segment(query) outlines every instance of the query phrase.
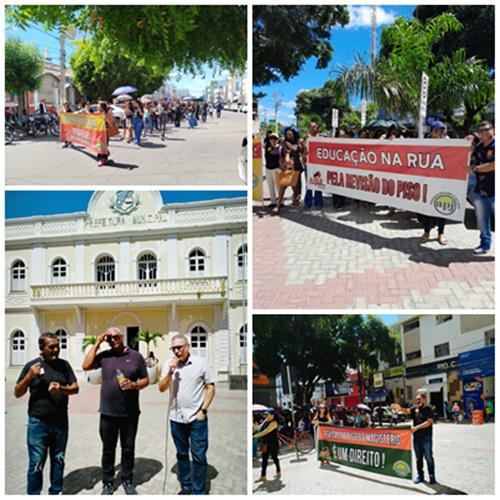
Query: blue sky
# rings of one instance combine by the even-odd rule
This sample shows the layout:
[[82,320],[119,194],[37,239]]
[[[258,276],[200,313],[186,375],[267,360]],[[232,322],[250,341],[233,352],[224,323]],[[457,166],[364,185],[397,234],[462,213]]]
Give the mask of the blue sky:
[[[278,98],[282,103],[278,113],[278,120],[285,125],[291,124],[295,118],[293,110],[295,103],[295,97],[298,91],[321,87],[330,78],[335,79],[336,75],[331,72],[338,65],[348,66],[353,62],[355,53],[359,52],[368,57],[371,52],[371,5],[362,6],[350,5],[346,7],[350,12],[350,23],[344,28],[337,27],[331,30],[332,35],[330,41],[334,49],[333,57],[327,69],[321,70],[315,69],[316,61],[315,57],[308,60],[300,74],[288,81],[263,87],[255,87],[254,92],[260,91],[266,93],[266,97],[260,100],[260,112],[261,122],[266,114],[268,119],[274,118],[274,90],[278,90]],[[380,37],[382,26],[390,24],[399,16],[411,18],[416,5],[378,5],[377,10],[377,49],[380,49]],[[361,104],[355,101],[350,104],[354,106]]]
[[[93,191],[5,191],[5,215],[7,219],[40,215],[49,215],[70,213],[86,211]],[[193,201],[200,201],[225,198],[234,198],[246,196],[246,191],[160,191],[165,204]]]
[[[59,35],[57,31],[44,31],[40,25],[32,23],[32,28],[25,30],[14,28],[9,28],[6,22],[5,29],[5,37],[19,36],[24,42],[32,41],[36,43],[40,51],[45,55],[46,51],[54,64],[60,64],[60,46]],[[224,80],[230,73],[226,70],[214,74],[214,71],[205,65],[202,69],[203,74],[194,76],[174,70],[167,79],[179,89],[189,89],[191,94],[201,94],[211,80]],[[69,66],[69,59],[77,47],[71,40],[67,40],[65,45],[66,49],[66,66]],[[133,82],[127,82],[123,83],[133,85]],[[153,93],[156,89],[151,90]]]

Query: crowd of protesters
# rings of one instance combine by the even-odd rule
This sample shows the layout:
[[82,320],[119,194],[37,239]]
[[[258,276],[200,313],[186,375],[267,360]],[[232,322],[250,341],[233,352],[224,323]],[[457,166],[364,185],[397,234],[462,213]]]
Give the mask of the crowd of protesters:
[[[301,140],[298,129],[286,126],[281,137],[271,131],[267,131],[263,143],[265,162],[265,175],[269,193],[271,214],[278,215],[284,206],[284,195],[289,186],[292,190],[291,206],[300,206],[302,201],[304,210],[311,209],[322,210],[324,202],[324,194],[320,191],[307,188],[301,201],[303,171],[307,177],[307,152],[309,139],[320,135],[318,124],[313,120],[309,125],[307,135]],[[462,165],[468,174],[468,197],[474,207],[480,232],[480,243],[474,250],[474,255],[484,254],[490,251],[492,242],[491,219],[494,215],[495,155],[495,133],[493,125],[487,121],[482,121],[477,128],[477,132],[471,133],[465,138],[471,142],[471,161],[469,165]],[[395,124],[386,130],[382,129],[361,130],[357,138],[353,130],[338,129],[335,134],[335,138],[350,139],[394,140],[415,137],[403,127]],[[423,244],[429,241],[432,228],[437,227],[437,242],[446,246],[448,242],[444,234],[446,219],[441,217],[432,217],[420,214],[413,214],[406,212],[406,220],[416,216],[423,231],[419,241]],[[448,139],[446,125],[439,120],[432,123],[426,138]],[[333,194],[332,199],[333,209],[339,209],[350,203],[358,211],[361,201]],[[392,217],[395,212],[395,207],[388,207],[388,216]],[[363,201],[364,208],[370,208],[371,204]]]

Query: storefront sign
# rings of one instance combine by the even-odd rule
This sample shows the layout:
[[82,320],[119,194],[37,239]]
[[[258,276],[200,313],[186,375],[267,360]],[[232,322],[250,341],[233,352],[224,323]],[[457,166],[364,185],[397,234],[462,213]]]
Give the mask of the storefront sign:
[[317,439],[318,447],[318,460],[326,460],[336,463],[384,475],[412,480],[411,433],[409,429],[402,429],[396,430],[380,429],[341,428],[332,426],[320,425],[318,429],[318,435]]
[[96,153],[104,154],[107,150],[106,127],[105,125],[104,114],[86,114],[60,113],[60,141],[69,141],[76,144],[79,144]]
[[484,382],[483,378],[476,376],[477,377],[464,378],[463,381],[464,409],[467,418],[472,419],[472,411],[479,410],[484,410]]
[[417,366],[411,367],[406,367],[406,377],[417,377],[431,375],[431,374],[456,370],[458,369],[458,357],[453,357],[442,361],[429,363]]
[[469,164],[470,142],[463,140],[399,140],[387,141],[316,138],[309,138],[308,147],[308,187],[312,189],[402,209],[422,214],[460,221],[464,219],[467,187],[465,165]]

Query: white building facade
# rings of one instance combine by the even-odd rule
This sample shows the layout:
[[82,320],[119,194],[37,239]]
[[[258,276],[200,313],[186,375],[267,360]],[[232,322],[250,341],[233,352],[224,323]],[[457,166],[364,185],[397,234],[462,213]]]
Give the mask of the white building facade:
[[[158,191],[102,191],[93,193],[87,212],[6,220],[5,233],[6,257],[5,279],[6,299],[6,378],[16,379],[23,365],[38,355],[38,335],[49,330],[59,336],[62,357],[68,360],[80,377],[84,376],[81,367],[84,356],[84,338],[98,335],[111,326],[121,328],[128,346],[143,329],[165,334],[156,346],[150,345],[161,365],[169,358],[170,337],[178,333],[186,334],[191,344],[191,352],[208,359],[218,380],[225,381],[232,375],[244,375],[247,371],[246,309],[247,209],[246,197],[165,205]],[[139,341],[138,349],[146,356],[146,345]]]

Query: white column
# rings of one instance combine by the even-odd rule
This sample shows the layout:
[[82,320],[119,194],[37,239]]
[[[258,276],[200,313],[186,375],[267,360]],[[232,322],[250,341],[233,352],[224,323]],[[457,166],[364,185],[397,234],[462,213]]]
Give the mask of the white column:
[[212,369],[218,381],[228,381],[228,375],[227,370],[229,359],[228,353],[229,345],[229,333],[227,316],[224,318],[222,306],[214,306],[214,323],[215,327],[214,329],[212,346],[213,344]]
[[131,279],[130,274],[130,238],[122,238],[120,241],[120,260],[119,264],[120,270],[120,276],[122,281],[128,281]]
[[178,238],[177,234],[172,234],[167,236],[167,264],[168,262],[167,271],[167,277],[172,279],[179,278],[178,261]]
[[31,285],[40,285],[48,283],[47,276],[48,278],[48,271],[45,264],[45,244],[37,244],[32,247],[31,256],[31,265],[29,270],[29,274],[31,277],[30,281]]
[[30,359],[36,358],[39,354],[38,339],[40,335],[44,332],[45,328],[45,312],[38,312],[34,309],[31,314],[30,321],[29,343],[30,347],[29,349]]
[[84,357],[84,353],[82,349],[83,338],[85,337],[85,310],[80,310],[79,314],[75,314],[75,322],[76,324],[75,329],[74,346],[75,350],[74,355],[74,365],[72,365],[73,369],[79,380],[84,380],[85,376],[85,372],[81,368],[83,363]]
[[226,276],[227,272],[227,250],[226,243],[229,237],[226,231],[217,231],[212,234],[212,249],[213,253],[212,258],[212,272],[213,276]]
[[[76,259],[75,264],[75,277],[76,283],[85,283],[85,246],[83,241],[75,241],[75,255]],[[92,276],[91,281],[94,281],[94,278]]]

